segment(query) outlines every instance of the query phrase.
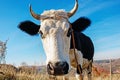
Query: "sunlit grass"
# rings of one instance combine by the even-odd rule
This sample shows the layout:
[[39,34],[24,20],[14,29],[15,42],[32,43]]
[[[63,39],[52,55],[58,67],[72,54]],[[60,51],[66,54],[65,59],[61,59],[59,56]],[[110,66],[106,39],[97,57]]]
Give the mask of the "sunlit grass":
[[[0,65],[0,80],[56,80],[54,79],[59,80],[63,80],[63,77],[59,76],[58,76],[55,78],[49,78],[49,75],[46,73],[44,72],[46,71],[45,68],[41,71],[43,72],[39,71],[41,72],[36,72],[36,68],[35,67],[33,68],[28,69],[23,67],[24,68],[23,71],[19,71],[21,70],[18,68],[16,68],[12,65]],[[101,74],[103,75],[96,76],[95,73],[92,77],[92,80],[110,80],[110,75],[109,74],[105,75]],[[69,80],[76,80],[75,76],[74,74],[73,76],[74,72],[69,73],[71,74],[66,75],[67,78],[69,78]],[[120,74],[112,74],[111,79],[114,80],[120,80]],[[87,78],[85,75],[84,80],[87,80]]]

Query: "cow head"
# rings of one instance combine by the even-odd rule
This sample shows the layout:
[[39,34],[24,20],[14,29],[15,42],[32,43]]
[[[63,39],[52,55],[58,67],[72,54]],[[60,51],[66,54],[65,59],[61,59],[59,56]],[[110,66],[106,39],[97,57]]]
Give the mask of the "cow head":
[[37,25],[32,22],[28,21],[22,22],[19,26],[20,29],[26,32],[31,35],[36,35],[34,34],[40,33],[41,35],[41,37],[44,49],[46,54],[47,60],[46,59],[47,66],[47,70],[49,74],[54,75],[62,75],[67,74],[70,68],[69,52],[70,46],[70,37],[67,36],[68,31],[70,27],[70,24],[68,20],[70,16],[71,17],[75,13],[78,7],[78,0],[76,0],[75,6],[74,7],[70,12],[66,12],[63,10],[51,10],[45,11],[40,15],[37,14],[33,12],[31,5],[30,8],[30,12],[32,16],[36,19],[41,21],[41,25]]

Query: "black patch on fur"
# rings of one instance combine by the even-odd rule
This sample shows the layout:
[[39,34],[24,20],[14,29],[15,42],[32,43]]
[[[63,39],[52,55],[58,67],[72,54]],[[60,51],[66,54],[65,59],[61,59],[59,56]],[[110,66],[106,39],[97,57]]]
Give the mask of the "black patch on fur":
[[76,21],[72,23],[72,26],[73,30],[78,31],[80,32],[85,30],[89,25],[90,27],[91,22],[90,19],[89,19],[85,17],[80,17],[80,18],[76,20]]
[[21,22],[18,26],[19,29],[29,34],[29,35],[33,35],[31,36],[38,34],[38,33],[40,26],[41,25],[38,25],[30,21],[25,21]]
[[[75,47],[77,50],[82,52],[83,56],[83,58],[90,60],[92,60],[94,55],[94,46],[92,41],[89,37],[84,34],[80,32],[75,31],[77,32],[74,31]],[[72,40],[71,38],[70,49],[73,49],[73,47],[74,49]]]

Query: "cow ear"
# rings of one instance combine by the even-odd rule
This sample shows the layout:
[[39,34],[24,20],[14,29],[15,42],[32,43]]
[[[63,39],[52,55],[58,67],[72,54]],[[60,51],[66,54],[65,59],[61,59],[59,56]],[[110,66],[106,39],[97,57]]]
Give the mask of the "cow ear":
[[80,17],[80,18],[76,20],[76,21],[72,23],[72,26],[73,30],[78,31],[80,32],[86,30],[84,29],[88,28],[89,25],[90,27],[91,21],[91,20],[85,17]]
[[38,34],[38,33],[40,26],[41,25],[38,25],[30,21],[25,21],[21,22],[18,26],[19,29],[29,34],[29,35],[33,35],[31,36]]

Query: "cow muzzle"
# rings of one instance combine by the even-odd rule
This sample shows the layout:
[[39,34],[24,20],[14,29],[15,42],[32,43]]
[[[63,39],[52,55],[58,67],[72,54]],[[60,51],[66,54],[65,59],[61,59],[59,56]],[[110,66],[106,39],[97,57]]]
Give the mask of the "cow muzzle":
[[67,74],[69,69],[69,66],[67,62],[58,62],[53,65],[50,61],[47,66],[47,71],[49,75],[54,75],[54,76]]

